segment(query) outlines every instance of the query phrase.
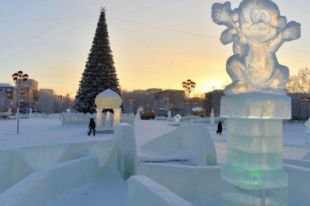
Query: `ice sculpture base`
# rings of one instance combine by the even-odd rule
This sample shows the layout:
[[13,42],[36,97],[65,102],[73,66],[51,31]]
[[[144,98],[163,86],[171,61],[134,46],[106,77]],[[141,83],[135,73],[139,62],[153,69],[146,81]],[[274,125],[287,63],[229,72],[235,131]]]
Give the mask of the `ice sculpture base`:
[[290,119],[291,115],[291,100],[288,96],[259,93],[245,93],[247,94],[229,95],[222,97],[221,106],[221,116],[227,118],[227,131],[228,135],[227,146],[227,163],[222,169],[221,174],[223,185],[222,193],[224,198],[228,203],[223,205],[236,206],[287,206],[287,197],[288,177],[286,173],[283,169],[283,159],[282,155],[283,149],[283,136],[282,119]]
[[227,118],[236,118],[257,119],[291,119],[291,98],[285,95],[279,95],[264,93],[243,93],[245,94],[230,95],[226,95],[221,98],[221,116]]
[[286,187],[282,188],[273,189],[255,190],[246,190],[224,182],[222,186],[222,188],[224,188],[223,196],[223,200],[224,200],[221,205],[222,206],[287,206],[288,192]]
[[98,128],[96,131],[96,133],[101,134],[113,134],[114,132],[114,128]]

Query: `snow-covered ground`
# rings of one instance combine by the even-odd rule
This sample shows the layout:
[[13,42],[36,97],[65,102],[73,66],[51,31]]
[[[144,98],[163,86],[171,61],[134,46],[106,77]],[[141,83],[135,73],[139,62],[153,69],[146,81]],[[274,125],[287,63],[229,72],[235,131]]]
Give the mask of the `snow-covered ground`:
[[[0,149],[6,149],[30,146],[34,146],[51,144],[81,142],[94,141],[105,141],[110,139],[113,135],[107,135],[87,136],[87,126],[62,126],[59,118],[44,118],[22,119],[20,123],[20,134],[16,135],[16,120],[0,120]],[[122,181],[118,175],[110,173],[107,177],[103,177],[102,181],[87,185],[81,188],[78,188],[70,193],[60,197],[49,203],[49,205],[56,205],[61,206],[70,205],[81,206],[90,205],[95,206],[104,204],[111,206],[121,206],[125,205],[127,192],[127,184]],[[284,157],[297,159],[301,158],[310,150],[310,146],[306,144],[308,136],[305,126],[301,123],[293,123],[285,122],[284,127]],[[168,126],[168,122],[163,120],[151,120],[147,121],[137,120],[135,123],[136,144],[138,149],[144,144],[157,137],[176,128],[172,126]],[[219,163],[224,163],[226,158],[226,133],[225,128],[222,136],[217,136],[215,131],[217,126],[209,126],[211,135],[214,140],[217,152]]]
[[[21,119],[20,124],[20,134],[16,135],[16,120],[0,120],[0,148],[11,148],[27,146],[34,146],[46,144],[53,144],[69,142],[80,142],[94,140],[106,140],[111,138],[111,135],[107,135],[87,136],[87,125],[83,126],[62,126],[59,118],[53,117],[55,118],[43,118]],[[176,128],[175,126],[169,126],[167,121],[161,120],[150,120],[146,121],[140,120],[136,120],[135,125],[136,142],[138,148],[142,145],[159,136]],[[295,123],[285,122],[283,129],[285,146],[303,148],[310,148],[310,145],[307,144],[307,139],[310,134],[307,134],[306,127],[301,123]],[[217,142],[225,142],[226,134],[225,127],[222,136],[216,135],[216,126],[210,126],[209,128],[212,138]]]
[[[0,149],[16,148],[19,147],[44,145],[49,144],[80,142],[84,142],[96,140],[103,141],[110,139],[113,136],[107,135],[87,136],[87,126],[62,126],[61,123],[60,118],[55,117],[53,118],[43,118],[21,119],[20,124],[20,134],[16,135],[16,120],[0,120]],[[283,129],[285,147],[284,148],[284,157],[286,158],[301,159],[310,149],[310,145],[306,143],[310,135],[303,123],[297,123],[285,122]],[[167,121],[161,120],[149,120],[145,121],[141,120],[136,120],[135,125],[136,144],[138,149],[144,144],[155,138],[176,128],[175,126],[169,126]],[[216,125],[214,126],[209,126],[210,133],[215,143],[219,163],[224,163],[226,158],[226,145],[225,141],[227,133],[224,126],[224,130],[222,136],[216,135]]]
[[[111,138],[111,135],[106,135],[87,136],[87,125],[83,126],[75,125],[61,125],[61,121],[60,118],[55,117],[51,118],[42,118],[20,119],[20,134],[16,134],[16,120],[0,120],[0,149],[13,148],[29,146],[36,146],[48,144],[68,143],[75,142],[80,142],[97,140],[107,140]],[[168,126],[167,121],[158,121],[154,120],[144,121],[138,120],[135,126],[135,130],[137,146],[138,148],[142,145],[158,136],[176,128],[174,127]]]
[[87,126],[62,126],[61,123],[60,118],[54,118],[42,118],[20,119],[20,134],[16,134],[16,120],[0,120],[0,149],[5,149],[21,147],[30,146],[35,146],[51,144],[65,143],[90,141],[97,140],[106,140],[112,137],[111,135],[98,135],[94,137],[92,136],[87,136]]

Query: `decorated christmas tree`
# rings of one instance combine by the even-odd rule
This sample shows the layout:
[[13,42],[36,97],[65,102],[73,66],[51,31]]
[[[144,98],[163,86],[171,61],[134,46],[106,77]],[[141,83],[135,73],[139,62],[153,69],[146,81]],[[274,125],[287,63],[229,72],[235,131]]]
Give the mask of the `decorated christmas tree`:
[[116,72],[114,64],[112,52],[110,46],[108,33],[105,14],[105,10],[102,8],[95,35],[85,68],[79,86],[76,97],[75,102],[74,108],[79,112],[88,113],[93,113],[95,110],[95,106],[94,101],[96,96],[101,92],[108,88],[120,94],[120,90],[119,83]]

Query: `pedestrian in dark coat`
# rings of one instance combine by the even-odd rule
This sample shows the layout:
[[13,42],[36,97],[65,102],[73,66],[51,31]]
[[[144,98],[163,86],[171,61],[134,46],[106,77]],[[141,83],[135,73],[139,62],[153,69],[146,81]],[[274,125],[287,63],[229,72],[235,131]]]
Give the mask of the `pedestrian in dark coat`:
[[217,135],[221,135],[221,134],[223,130],[222,122],[220,120],[217,126],[217,133],[216,131]]
[[91,133],[92,132],[93,132],[93,136],[95,136],[96,132],[96,124],[93,118],[91,118],[89,124],[89,128],[88,137]]

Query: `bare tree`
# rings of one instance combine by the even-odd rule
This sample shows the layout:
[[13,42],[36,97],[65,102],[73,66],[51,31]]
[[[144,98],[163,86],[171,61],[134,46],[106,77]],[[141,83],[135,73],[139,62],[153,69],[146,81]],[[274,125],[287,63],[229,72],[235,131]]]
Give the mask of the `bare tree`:
[[295,75],[291,76],[286,86],[286,89],[292,99],[292,118],[298,120],[306,120],[310,115],[310,69],[307,67],[305,67],[300,69],[298,73]]
[[290,78],[286,86],[286,90],[290,93],[310,93],[310,69],[307,67],[303,67],[305,68],[301,68],[297,74],[290,77]]
[[68,110],[66,109],[71,109],[73,105],[73,101],[69,94],[66,94],[65,98],[64,96],[63,99],[61,101],[61,112]]
[[52,93],[46,92],[42,92],[39,97],[38,102],[39,107],[41,112],[47,113],[51,113],[55,111],[54,110],[55,105],[57,102],[56,96]]

